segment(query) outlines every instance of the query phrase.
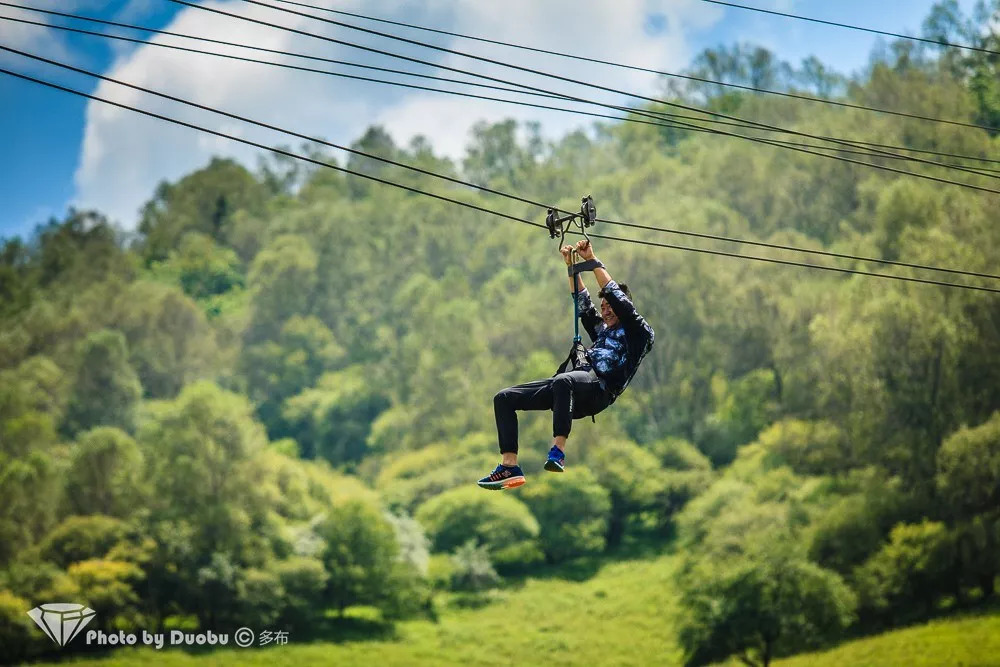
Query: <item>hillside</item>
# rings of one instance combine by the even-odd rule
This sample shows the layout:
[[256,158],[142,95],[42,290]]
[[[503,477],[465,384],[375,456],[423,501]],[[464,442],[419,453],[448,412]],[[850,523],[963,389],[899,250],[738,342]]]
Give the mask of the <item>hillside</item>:
[[[286,646],[263,650],[224,650],[211,653],[212,664],[280,667],[304,665],[397,665],[404,666],[469,665],[609,665],[680,664],[680,649],[675,640],[671,622],[678,610],[671,580],[676,562],[672,555],[653,559],[623,561],[605,565],[594,577],[578,582],[559,578],[529,579],[508,591],[495,593],[485,607],[474,609],[450,609],[442,613],[439,622],[413,621],[398,624],[393,638],[297,645],[293,635]],[[121,650],[109,658],[69,661],[90,667],[115,667],[142,663],[170,667],[203,663],[201,657],[177,651]]]
[[971,616],[948,619],[884,633],[873,637],[847,642],[833,650],[801,655],[773,663],[781,667],[865,667],[870,666],[897,667],[937,667],[946,665],[954,667],[993,667],[1000,664],[1000,615],[995,612],[981,616]]
[[[269,649],[225,650],[211,653],[212,664],[287,667],[299,665],[329,665],[366,667],[370,665],[419,666],[476,664],[487,665],[682,665],[681,652],[674,638],[674,617],[679,611],[672,582],[677,557],[664,556],[652,559],[628,560],[603,566],[592,578],[579,582],[558,578],[530,579],[515,588],[492,596],[489,604],[479,609],[448,609],[437,622],[413,621],[399,624],[391,637],[358,641],[296,643],[294,636],[286,646]],[[993,612],[936,621],[847,642],[828,651],[809,653],[773,662],[776,667],[939,667],[986,667],[1000,664],[1000,613]],[[162,653],[150,650],[119,650],[111,657],[38,664],[45,665],[77,664],[92,667],[122,667],[139,663],[171,667],[204,664],[201,656],[168,649]]]
[[[735,137],[630,121],[631,117],[547,140],[537,126],[508,120],[476,125],[463,159],[448,158],[424,140],[401,146],[380,126],[366,129],[349,157],[312,145],[308,167],[271,154],[255,168],[222,158],[150,193],[138,229],[126,233],[98,211],[73,211],[0,249],[0,663],[51,656],[52,643],[24,612],[53,601],[91,607],[100,630],[271,628],[299,637],[351,637],[356,643],[293,645],[252,655],[259,662],[333,660],[363,664],[502,662],[707,665],[738,657],[750,665],[828,647],[848,638],[971,611],[996,599],[1000,548],[1000,304],[997,211],[1000,174],[972,169],[941,180],[944,163],[827,147],[823,156]],[[664,90],[669,102],[720,111],[803,138],[842,137],[928,156],[1000,161],[1000,108],[1000,64],[978,52],[960,55],[898,45],[874,53],[867,69],[817,88],[815,61],[791,65],[749,46],[703,54],[694,64],[717,63],[733,81],[767,80],[788,91],[824,90],[850,104],[898,109],[908,117],[694,85]],[[541,470],[556,428],[549,410],[520,415],[518,438],[527,484],[511,492],[487,493],[475,485],[499,460],[496,411],[508,425],[503,388],[553,375],[574,331],[565,259],[542,225],[548,203],[572,211],[589,192],[600,210],[592,248],[614,280],[631,285],[632,299],[619,295],[592,363],[617,377],[638,359],[628,328],[655,342],[623,395],[595,418],[572,423],[565,475]],[[996,43],[1000,0],[968,20],[979,40]],[[572,583],[548,573],[579,573],[580,558],[604,564],[598,576]],[[407,168],[468,179],[492,190],[479,192]],[[247,656],[230,649],[188,658],[237,663]],[[628,561],[631,544],[671,556]],[[598,270],[584,276],[594,298],[607,275]],[[563,376],[550,390],[555,400],[577,380]],[[943,9],[934,21],[959,20]]]

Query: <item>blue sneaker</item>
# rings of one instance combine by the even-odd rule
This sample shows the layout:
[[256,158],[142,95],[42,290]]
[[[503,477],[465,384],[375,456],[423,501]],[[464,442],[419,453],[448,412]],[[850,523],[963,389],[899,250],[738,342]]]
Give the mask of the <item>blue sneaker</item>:
[[514,488],[525,484],[525,478],[523,472],[519,466],[506,467],[501,464],[489,475],[479,480],[478,485],[484,489],[493,490],[500,490]]
[[548,458],[544,465],[545,470],[553,472],[564,472],[565,460],[565,453],[557,447],[553,445],[548,454]]

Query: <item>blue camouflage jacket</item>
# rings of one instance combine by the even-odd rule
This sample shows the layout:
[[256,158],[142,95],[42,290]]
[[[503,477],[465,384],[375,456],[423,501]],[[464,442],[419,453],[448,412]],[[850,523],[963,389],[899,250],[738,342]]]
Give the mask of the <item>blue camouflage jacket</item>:
[[586,350],[587,361],[615,398],[623,392],[630,382],[643,358],[650,350],[654,341],[654,330],[637,311],[632,302],[613,279],[604,287],[605,299],[620,321],[615,327],[608,328],[585,288],[578,293],[578,306],[581,322],[593,342],[592,347]]

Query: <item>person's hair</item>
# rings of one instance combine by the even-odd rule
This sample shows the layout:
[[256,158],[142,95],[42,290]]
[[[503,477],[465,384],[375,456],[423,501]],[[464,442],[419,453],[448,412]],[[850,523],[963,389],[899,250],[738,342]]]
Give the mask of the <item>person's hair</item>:
[[[619,288],[626,296],[630,301],[633,300],[631,293],[627,284],[625,283],[618,283]],[[606,288],[602,288],[598,295],[601,299],[606,297]]]

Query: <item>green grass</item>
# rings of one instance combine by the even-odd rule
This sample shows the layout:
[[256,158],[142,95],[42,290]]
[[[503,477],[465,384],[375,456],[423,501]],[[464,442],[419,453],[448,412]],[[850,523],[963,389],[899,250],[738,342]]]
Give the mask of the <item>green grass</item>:
[[529,579],[477,609],[442,609],[439,623],[424,620],[399,623],[392,638],[359,641],[299,643],[293,635],[286,646],[261,649],[228,649],[202,653],[189,653],[176,649],[120,649],[101,659],[81,658],[54,664],[84,664],[88,667],[146,664],[173,666],[201,664],[224,665],[265,665],[269,667],[317,665],[362,665],[369,667],[464,665],[674,665],[682,659],[671,622],[677,612],[672,577],[676,559],[670,555],[647,559],[619,561],[605,565],[592,577],[581,582],[552,577]]
[[922,666],[983,667],[1000,665],[1000,614],[994,612],[990,615],[972,616],[936,621],[927,624],[889,632],[872,637],[849,642],[828,651],[801,655],[773,663],[782,667],[831,667],[856,666],[917,667]]
[[[398,623],[394,632],[367,639],[351,639],[353,635],[384,627],[363,618],[356,618],[353,627],[345,627],[339,641],[296,641],[294,634],[283,647],[189,652],[179,649],[121,649],[104,658],[80,658],[50,664],[122,667],[145,663],[168,666],[207,665],[257,665],[269,667],[325,665],[378,667],[460,665],[681,665],[682,653],[676,641],[673,620],[679,612],[672,580],[677,557],[665,554],[658,557],[611,562],[591,572],[588,567],[564,570],[572,580],[553,575],[528,579],[508,591],[493,595],[487,605],[474,609],[444,608],[437,623],[426,620]],[[846,643],[826,651],[801,655],[772,663],[781,667],[912,666],[982,667],[1000,665],[1000,613],[994,609],[979,615],[940,620]]]

